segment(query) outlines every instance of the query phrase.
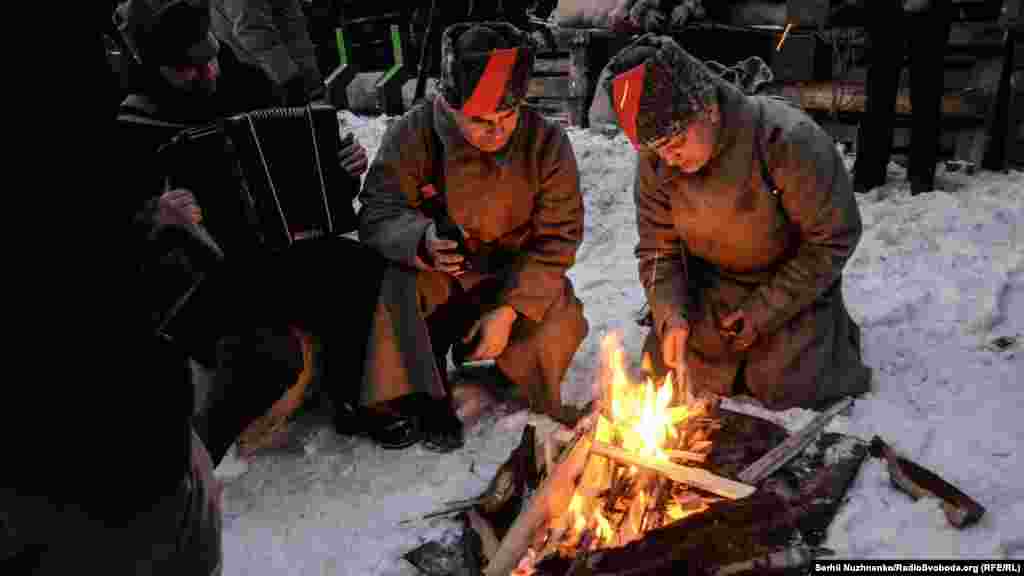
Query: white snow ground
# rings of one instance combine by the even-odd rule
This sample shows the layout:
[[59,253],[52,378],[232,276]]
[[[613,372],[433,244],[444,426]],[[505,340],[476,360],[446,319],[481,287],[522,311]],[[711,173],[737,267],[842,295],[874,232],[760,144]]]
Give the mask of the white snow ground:
[[[868,439],[876,433],[913,460],[945,477],[988,508],[979,525],[961,531],[948,526],[936,501],[913,502],[890,487],[884,466],[867,459],[830,531],[826,545],[845,558],[1024,558],[1024,380],[1021,376],[1024,335],[1024,172],[964,174],[939,172],[937,191],[912,198],[899,167],[893,164],[891,184],[859,197],[865,228],[862,240],[847,269],[843,291],[853,316],[862,324],[866,360],[876,373],[872,392],[856,403],[850,415],[837,418],[829,429]],[[400,555],[427,541],[450,533],[454,524],[444,519],[401,526],[399,521],[435,510],[445,501],[479,494],[518,441],[527,416],[522,412],[503,417],[492,415],[469,431],[465,450],[440,456],[416,447],[398,452],[380,450],[366,440],[338,436],[323,424],[308,425],[292,451],[278,450],[255,457],[245,475],[228,482],[225,492],[224,545],[226,575],[396,575],[417,573]],[[611,138],[587,131],[570,131],[581,172],[587,209],[585,239],[571,275],[592,328],[567,377],[565,400],[579,403],[589,398],[601,337],[610,330],[622,330],[628,353],[638,360],[643,333],[633,320],[643,301],[632,252],[637,238],[632,198],[633,156],[624,137]],[[346,115],[342,115],[373,157],[387,120]],[[796,430],[815,414],[801,410],[773,413],[730,402],[730,407],[754,412]],[[1001,335],[1017,339],[1007,350],[991,345]]]

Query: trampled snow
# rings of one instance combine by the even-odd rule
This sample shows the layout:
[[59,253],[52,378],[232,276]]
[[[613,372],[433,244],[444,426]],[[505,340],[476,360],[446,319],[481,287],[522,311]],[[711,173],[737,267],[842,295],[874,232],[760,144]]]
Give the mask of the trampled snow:
[[[1024,274],[1024,173],[938,173],[936,192],[911,197],[903,171],[894,163],[889,185],[858,196],[864,222],[863,238],[846,269],[843,291],[852,315],[862,325],[865,360],[875,372],[871,392],[856,402],[849,415],[836,418],[829,429],[867,440],[877,434],[904,455],[948,479],[988,509],[980,524],[960,531],[948,525],[937,501],[914,501],[892,488],[882,463],[866,460],[831,528],[826,545],[843,558],[1024,558],[1024,377]],[[225,575],[384,575],[417,574],[401,555],[424,542],[451,534],[455,524],[445,519],[399,524],[442,507],[444,501],[476,496],[519,441],[527,414],[494,412],[468,430],[465,449],[443,456],[417,448],[385,452],[364,439],[337,436],[325,423],[304,427],[296,449],[271,451],[255,456],[244,475],[228,482],[225,492],[224,545]],[[634,156],[625,139],[572,128],[570,135],[579,162],[586,205],[585,238],[571,276],[592,328],[566,378],[564,400],[579,404],[589,399],[597,368],[600,339],[610,330],[621,330],[627,351],[637,363],[645,331],[634,320],[644,301],[633,252],[637,238],[632,191]],[[386,118],[363,118],[344,113],[342,118],[373,156],[386,127]],[[802,409],[773,413],[737,399],[726,406],[749,412],[797,430],[816,414]]]

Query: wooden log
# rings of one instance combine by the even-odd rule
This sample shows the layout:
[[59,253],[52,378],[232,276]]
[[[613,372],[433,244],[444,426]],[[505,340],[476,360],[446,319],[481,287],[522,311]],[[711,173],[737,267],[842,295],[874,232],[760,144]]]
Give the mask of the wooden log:
[[[769,93],[787,98],[805,109],[835,112],[865,112],[867,100],[866,84],[862,82],[840,81],[827,81],[825,82],[788,82],[778,83],[766,89]],[[973,117],[981,112],[972,103],[971,99],[959,94],[944,94],[942,98],[942,114],[946,116],[963,117]],[[899,114],[910,114],[912,110],[909,90],[898,91],[894,111]]]
[[562,100],[572,98],[574,95],[570,85],[570,78],[567,76],[554,76],[550,77],[534,77],[530,80],[527,91],[527,98],[548,98]]
[[943,511],[951,525],[962,528],[978,521],[985,514],[985,508],[973,499],[934,473],[900,456],[878,436],[874,436],[871,442],[870,449],[872,456],[886,460],[892,484],[909,495],[915,500],[932,497],[939,499],[942,503]]
[[501,545],[484,570],[485,576],[505,576],[512,571],[526,552],[535,534],[547,521],[566,513],[578,479],[582,473],[591,450],[593,433],[596,426],[592,426],[589,430],[584,430],[575,442],[566,451],[563,458],[556,463],[527,505],[518,516],[502,540]]
[[693,486],[729,499],[740,499],[748,497],[756,491],[755,487],[715,475],[703,469],[680,466],[672,463],[659,461],[633,454],[619,448],[602,443],[594,443],[592,450],[597,454],[621,462],[656,472],[677,482]]
[[570,60],[567,58],[558,58],[542,59],[538,58],[535,62],[533,72],[533,77],[554,76],[563,76],[568,75],[570,67]]

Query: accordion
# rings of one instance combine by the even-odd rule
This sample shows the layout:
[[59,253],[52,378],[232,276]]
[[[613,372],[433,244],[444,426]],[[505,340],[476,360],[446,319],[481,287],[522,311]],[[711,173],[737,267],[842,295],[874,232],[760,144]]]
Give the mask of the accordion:
[[342,144],[335,107],[327,105],[313,105],[304,107],[264,109],[226,117],[208,125],[184,130],[159,149],[158,155],[168,189],[185,188],[192,192],[203,212],[203,223],[189,233],[169,229],[161,232],[161,243],[166,246],[163,266],[155,273],[153,315],[157,334],[192,351],[206,349],[216,340],[220,319],[229,320],[224,313],[225,288],[208,276],[216,270],[223,270],[225,261],[242,260],[284,252],[297,245],[350,232],[358,227],[353,203],[361,182],[340,166],[338,156]]
[[179,132],[160,152],[169,187],[192,190],[203,213],[203,226],[223,249],[227,257],[240,250],[260,249],[277,252],[307,240],[339,235],[357,229],[357,220],[353,203],[361,181],[340,167],[338,156],[342,144],[335,107],[324,104],[303,107],[263,109],[223,118],[212,124]]

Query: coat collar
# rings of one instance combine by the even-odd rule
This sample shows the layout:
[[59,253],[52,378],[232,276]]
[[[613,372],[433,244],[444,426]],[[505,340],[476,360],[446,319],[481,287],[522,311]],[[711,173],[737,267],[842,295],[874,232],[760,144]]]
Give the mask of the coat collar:
[[732,149],[745,147],[747,140],[752,140],[755,129],[760,120],[760,116],[757,104],[754,99],[745,95],[732,85],[722,81],[717,86],[719,104],[721,111],[721,130],[713,152],[711,162]]

